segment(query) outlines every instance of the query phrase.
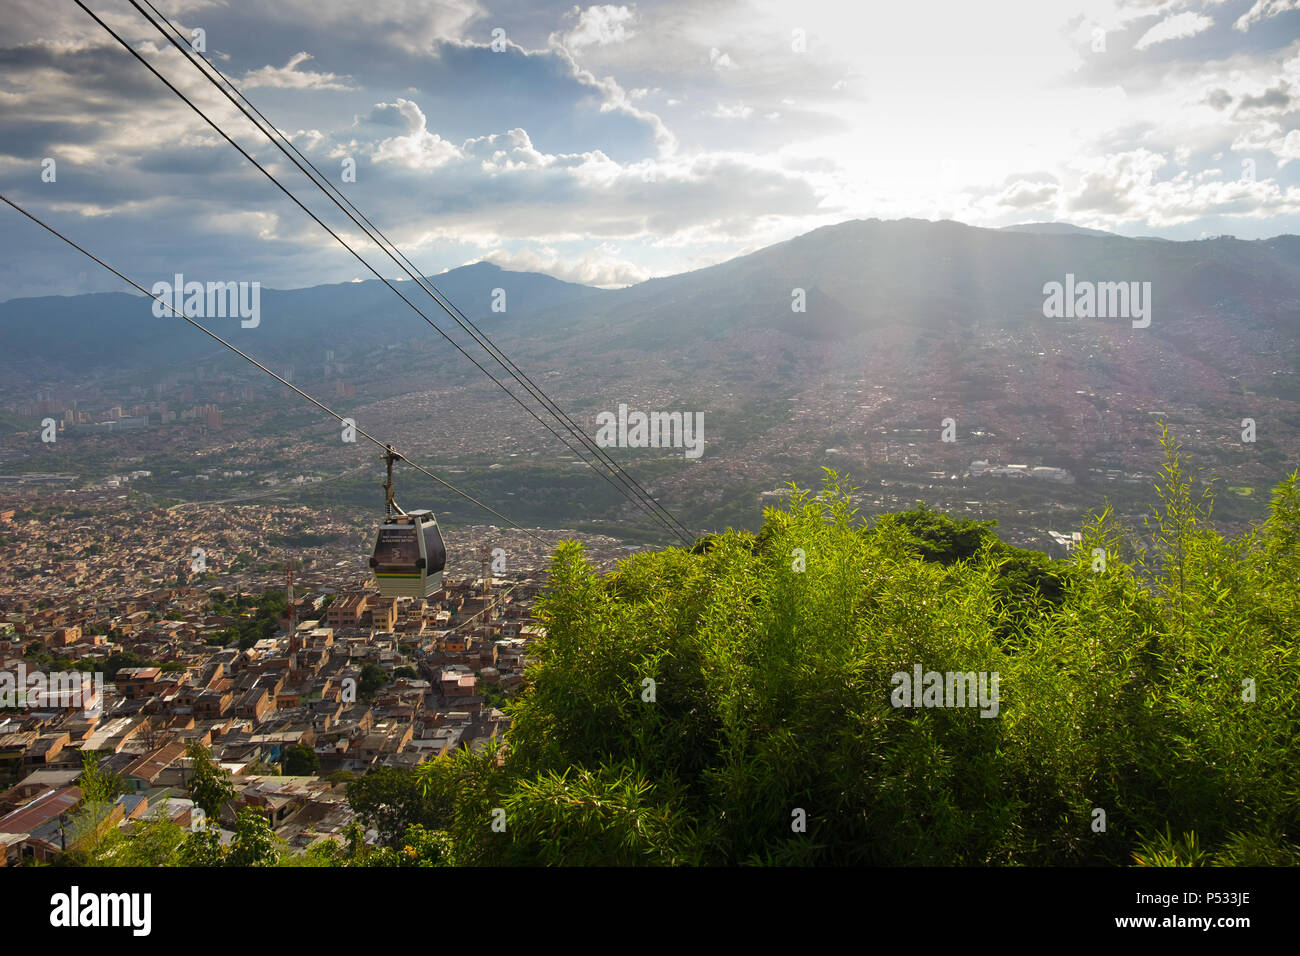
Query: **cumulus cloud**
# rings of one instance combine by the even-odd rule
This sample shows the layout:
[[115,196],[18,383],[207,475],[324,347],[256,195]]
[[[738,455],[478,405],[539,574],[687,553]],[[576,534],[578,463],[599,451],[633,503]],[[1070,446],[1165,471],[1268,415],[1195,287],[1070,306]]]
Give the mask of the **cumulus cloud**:
[[1292,161],[1300,160],[1300,130],[1290,130],[1276,150],[1279,166],[1285,166]]
[[617,246],[607,243],[602,244],[577,256],[564,255],[552,247],[526,248],[511,252],[503,249],[493,249],[483,259],[508,270],[544,273],[558,279],[601,288],[620,288],[650,279],[650,271],[619,255]]
[[1248,31],[1251,25],[1289,11],[1300,9],[1300,0],[1256,0],[1252,8],[1235,21],[1234,28],[1243,32]]
[[1283,131],[1281,125],[1273,121],[1266,121],[1252,125],[1241,132],[1231,143],[1231,148],[1238,152],[1276,152],[1283,140]]
[[[551,273],[610,286],[717,260],[832,222],[857,217],[957,218],[980,226],[1033,219],[1071,220],[1104,229],[1139,221],[1148,232],[1200,216],[1256,219],[1255,236],[1300,231],[1293,186],[1300,144],[1293,116],[1300,87],[1300,41],[1268,19],[1300,5],[1300,0],[1070,0],[1071,13],[1041,0],[1004,0],[1006,16],[995,18],[968,0],[880,7],[805,0],[776,4],[553,0],[492,4],[493,18],[478,0],[282,0],[270,6],[184,0],[181,28],[201,14],[211,46],[223,37],[255,37],[212,52],[243,88],[271,90],[260,106],[314,158],[356,157],[366,213],[429,267],[445,267],[494,249],[498,258],[530,252]],[[44,156],[58,156],[57,214],[92,246],[106,238],[152,263],[230,260],[278,271],[280,285],[298,285],[350,276],[356,265],[313,225],[78,11],[42,0],[8,0],[0,57],[0,190],[34,201],[32,171]],[[73,281],[1,235],[0,252],[61,292]],[[119,17],[127,41],[151,58],[159,40],[128,14]],[[1081,12],[1111,33],[1107,52],[1090,52],[1090,29],[1071,40]],[[188,92],[236,117],[197,77],[181,79]],[[815,56],[790,49],[795,23],[817,39]],[[490,30],[499,24],[509,29],[509,50],[490,52]],[[188,209],[157,241],[157,222],[168,208]],[[1248,7],[1251,35],[1223,29]],[[935,155],[957,159],[948,176],[933,172]],[[1239,174],[1242,160],[1258,163],[1257,183]]]
[[1024,180],[1019,180],[1006,187],[996,199],[998,205],[1018,209],[1030,208],[1050,205],[1055,202],[1059,189],[1056,183],[1029,182]]
[[[472,236],[477,244],[499,245],[518,240],[561,243],[670,236],[699,228],[703,236],[721,229],[740,234],[769,218],[809,214],[818,207],[820,196],[801,175],[743,155],[697,154],[689,157],[667,156],[620,163],[602,151],[560,152],[542,150],[520,126],[454,143],[431,131],[425,114],[416,103],[404,98],[375,107],[337,137],[326,140],[323,148],[333,157],[352,155],[370,157],[373,167],[365,175],[375,198],[376,214],[419,244],[438,243]],[[605,256],[601,284],[633,281],[626,266],[614,273]],[[588,262],[586,282],[597,274]]]
[[1155,44],[1171,40],[1187,38],[1203,32],[1213,25],[1213,18],[1188,11],[1168,17],[1145,32],[1135,45],[1135,49],[1144,50]]
[[735,64],[727,53],[720,51],[717,47],[712,47],[709,52],[710,64],[719,71],[735,69]]
[[[412,169],[434,169],[464,155],[460,149],[428,130],[427,118],[416,103],[400,97],[394,104],[377,104],[374,110],[358,123],[358,127],[369,125],[379,128],[394,127],[402,129],[402,134],[388,137],[364,146],[363,150],[376,164],[393,163]],[[334,155],[341,155],[340,150],[335,150]]]
[[635,105],[633,99],[613,77],[597,78],[592,72],[581,67],[568,49],[558,45],[555,50],[568,67],[574,80],[599,90],[602,100],[600,108],[601,112],[618,112],[633,118],[648,125],[652,130],[657,149],[661,155],[671,155],[677,148],[677,139],[658,114]]
[[322,33],[336,37],[341,48],[354,47],[359,40],[379,35],[389,47],[427,56],[441,42],[463,40],[470,25],[484,17],[487,12],[474,0],[440,0],[435,4],[413,0],[379,3],[369,0],[278,0],[273,4],[258,4],[255,11],[260,19],[272,18],[279,24],[291,25],[300,30],[308,23]]
[[1177,225],[1212,216],[1237,216],[1249,218],[1266,218],[1300,211],[1300,189],[1282,186],[1271,180],[1243,178],[1233,180],[1209,178],[1184,170],[1162,181],[1157,174],[1167,164],[1164,157],[1149,150],[1139,149],[1127,153],[1114,155],[1094,163],[1080,178],[1077,188],[1066,199],[1065,206],[1070,212],[1098,213],[1114,221],[1143,222],[1156,227]]
[[606,4],[593,6],[581,11],[576,27],[564,35],[562,43],[573,51],[592,46],[603,46],[626,41],[635,34],[630,28],[637,16],[631,7]]
[[284,67],[265,66],[259,69],[248,71],[237,84],[244,89],[263,87],[302,90],[345,90],[356,89],[353,85],[347,82],[348,77],[340,77],[334,74],[308,71],[298,71],[298,67],[313,58],[309,53],[299,52],[289,59]]
[[1289,86],[1284,80],[1276,87],[1268,89],[1256,95],[1246,95],[1241,98],[1238,107],[1238,112],[1248,110],[1281,112],[1289,109],[1293,100],[1289,92]]
[[1080,178],[1078,186],[1068,198],[1067,207],[1072,211],[1107,213],[1124,217],[1134,206],[1137,195],[1150,188],[1158,171],[1167,162],[1163,156],[1146,149],[1137,150],[1109,156],[1090,164],[1090,168]]

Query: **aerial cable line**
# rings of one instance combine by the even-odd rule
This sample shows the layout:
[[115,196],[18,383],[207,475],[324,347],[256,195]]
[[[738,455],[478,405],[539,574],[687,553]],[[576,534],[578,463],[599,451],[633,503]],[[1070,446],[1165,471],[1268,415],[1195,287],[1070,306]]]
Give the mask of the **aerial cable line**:
[[[688,536],[690,532],[632,476],[577,426],[570,416],[447,297],[438,290],[383,232],[262,113],[216,65],[196,53],[180,29],[148,0],[142,0],[154,16],[143,11],[138,0],[127,1],[250,121],[383,251],[445,311],[553,416],[592,451],[612,472]],[[258,116],[255,121],[249,110]]]
[[[582,430],[558,405],[447,297],[436,289],[400,249],[254,105],[216,65],[194,52],[184,34],[148,0],[142,0],[157,19],[145,12],[136,0],[127,0],[149,22],[273,144],[418,285],[512,377],[573,435],[577,438],[621,481],[689,537],[692,533]],[[170,34],[162,27],[163,22],[171,30]],[[259,118],[254,119],[249,110]]]
[[[154,295],[124,274],[0,193],[0,200],[92,260],[154,301],[164,305],[174,314],[246,360],[325,412],[386,451],[392,450],[392,446],[376,438],[354,423],[343,417],[212,331],[176,309],[162,298]],[[550,546],[543,537],[525,528],[499,512],[402,455],[401,458],[417,470],[466,500],[483,509],[518,530]]]
[[[291,200],[347,250],[374,275],[399,297],[444,338],[466,357],[481,371],[490,378],[518,404],[572,451],[582,461],[592,467],[592,463],[567,440],[555,430],[506,386],[468,353],[397,288],[385,278],[338,234],[309,209],[272,174],[235,141],[199,107],[166,78],[80,0],[74,1],[102,28],[184,102],[244,157],[268,178]],[[657,521],[671,533],[675,534],[685,542],[690,543],[689,531],[684,534],[671,526],[654,508],[658,508],[666,513],[662,506],[647,495],[648,504],[632,496],[629,492],[615,484],[613,478],[596,468],[597,473],[626,497],[645,508]],[[435,301],[451,314],[444,304],[435,297]],[[154,27],[162,30],[155,22]],[[211,77],[204,76],[212,83]]]
[[[558,439],[564,443],[579,459],[590,466],[591,462],[498,379],[469,354],[357,252],[340,236],[309,209],[196,105],[163,76],[123,39],[79,0],[74,1],[122,46],[203,119],[220,135],[360,262],[432,327]],[[596,470],[598,474],[624,495],[645,508],[646,504],[635,499],[602,471]],[[665,528],[685,541],[690,539],[673,529],[662,517],[652,510],[647,509]]]

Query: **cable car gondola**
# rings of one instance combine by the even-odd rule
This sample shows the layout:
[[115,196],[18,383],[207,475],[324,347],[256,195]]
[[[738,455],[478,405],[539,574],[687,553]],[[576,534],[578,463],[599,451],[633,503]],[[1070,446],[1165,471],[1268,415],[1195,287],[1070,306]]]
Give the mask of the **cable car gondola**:
[[386,498],[387,516],[379,528],[374,549],[369,562],[381,595],[385,597],[428,597],[441,589],[446,561],[446,549],[434,513],[423,509],[404,512],[394,501],[392,483],[392,463],[402,458],[388,446],[385,459],[387,465]]

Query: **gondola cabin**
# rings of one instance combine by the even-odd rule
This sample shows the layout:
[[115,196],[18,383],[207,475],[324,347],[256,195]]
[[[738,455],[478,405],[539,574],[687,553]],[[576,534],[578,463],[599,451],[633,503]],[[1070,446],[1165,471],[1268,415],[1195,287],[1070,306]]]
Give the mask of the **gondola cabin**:
[[381,595],[388,597],[428,597],[441,589],[446,561],[446,550],[435,516],[428,510],[416,510],[409,513],[389,515],[380,527],[370,562]]

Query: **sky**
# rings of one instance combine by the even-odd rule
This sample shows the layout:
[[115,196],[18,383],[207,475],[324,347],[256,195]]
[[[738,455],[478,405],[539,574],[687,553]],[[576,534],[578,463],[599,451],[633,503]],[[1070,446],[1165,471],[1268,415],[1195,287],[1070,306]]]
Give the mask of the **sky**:
[[[955,220],[984,227],[1053,220],[1135,236],[1194,239],[1223,234],[1257,240],[1300,229],[1300,0],[923,0],[883,2],[692,0],[583,6],[534,0],[153,0],[206,54],[427,275],[481,260],[610,289],[710,265],[851,218]],[[373,277],[71,0],[7,0],[0,24],[0,191],[147,286],[173,275],[292,288]],[[125,0],[82,1],[389,277],[399,272]],[[0,298],[122,289],[122,283],[0,205]]]

